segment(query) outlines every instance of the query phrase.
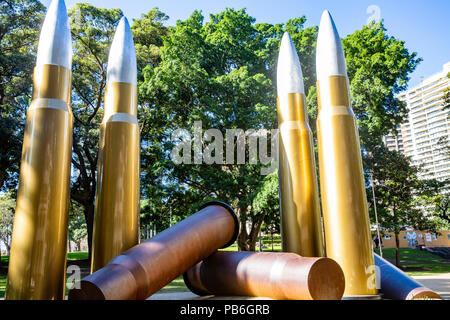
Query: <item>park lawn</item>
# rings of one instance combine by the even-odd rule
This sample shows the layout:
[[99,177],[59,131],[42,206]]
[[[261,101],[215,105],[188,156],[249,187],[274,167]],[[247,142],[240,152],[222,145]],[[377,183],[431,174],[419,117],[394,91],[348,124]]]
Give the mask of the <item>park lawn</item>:
[[[5,294],[7,278],[7,275],[1,274],[0,275],[0,298],[3,298]],[[9,262],[9,256],[3,256],[2,254],[1,259],[1,265],[4,266],[8,264]]]
[[70,260],[79,260],[88,259],[88,252],[69,252],[67,255],[67,259]]
[[[402,267],[409,267],[426,268],[432,270],[408,271],[407,269],[406,273],[411,276],[428,275],[443,273],[450,273],[450,261],[444,259],[438,256],[425,251],[407,248],[400,248],[400,262]],[[394,264],[395,264],[395,248],[391,248],[387,249],[383,249],[383,258]],[[375,253],[376,251],[379,255],[379,249],[375,249]]]
[[5,275],[0,275],[0,298],[3,298],[5,294],[6,286],[7,276]]
[[161,293],[180,292],[185,292],[190,291],[185,285],[182,275],[174,280],[162,289],[156,293]]

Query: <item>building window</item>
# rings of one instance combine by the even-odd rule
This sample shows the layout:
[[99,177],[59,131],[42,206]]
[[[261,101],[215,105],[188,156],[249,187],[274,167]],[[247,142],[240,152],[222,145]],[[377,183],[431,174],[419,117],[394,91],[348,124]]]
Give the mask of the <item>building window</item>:
[[438,234],[434,233],[432,235],[433,240],[437,240],[437,235]]
[[448,240],[450,240],[450,233],[448,233],[447,236]]
[[[390,240],[391,239],[390,235],[384,235],[384,239],[386,240]],[[450,233],[448,235],[450,240]]]

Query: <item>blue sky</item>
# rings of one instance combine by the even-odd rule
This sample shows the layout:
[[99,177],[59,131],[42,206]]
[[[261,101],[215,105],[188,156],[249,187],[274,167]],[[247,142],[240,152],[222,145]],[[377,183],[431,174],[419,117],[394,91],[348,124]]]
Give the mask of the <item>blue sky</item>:
[[[375,12],[367,12],[368,8],[373,5],[377,6],[381,17],[384,21],[390,35],[405,41],[408,49],[417,52],[424,60],[411,76],[410,87],[419,84],[422,77],[427,77],[442,70],[442,65],[450,60],[450,0],[307,0],[224,0],[220,1],[208,0],[165,0],[161,1],[147,0],[88,0],[84,1],[99,7],[112,8],[121,8],[126,16],[130,19],[136,18],[154,7],[158,8],[170,17],[169,25],[175,24],[176,20],[188,18],[195,9],[201,10],[207,19],[210,13],[217,13],[227,7],[238,9],[245,7],[250,15],[256,18],[256,22],[285,23],[288,19],[304,15],[308,18],[307,26],[319,25],[322,10],[327,9],[331,12],[342,37],[361,28]],[[65,0],[68,7],[83,0]],[[51,0],[41,0],[44,5],[48,6]]]

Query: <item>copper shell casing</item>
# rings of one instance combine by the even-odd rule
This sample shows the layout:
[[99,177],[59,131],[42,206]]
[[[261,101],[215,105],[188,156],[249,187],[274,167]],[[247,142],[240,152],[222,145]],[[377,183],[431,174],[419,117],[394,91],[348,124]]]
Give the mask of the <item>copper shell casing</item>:
[[239,227],[239,221],[233,210],[227,205],[217,202],[211,202],[204,205],[200,211],[142,243],[128,250],[114,258],[103,268],[85,278],[79,284],[79,289],[72,289],[69,293],[69,299],[74,300],[80,299],[89,300],[141,300],[145,299],[162,288],[195,264],[213,253],[218,249],[232,244],[237,238]]
[[292,253],[273,253],[265,252],[261,253],[247,252],[228,252],[222,251],[214,254],[188,270],[184,275],[184,279],[187,286],[191,291],[199,295],[242,296],[268,297],[273,299],[292,300],[340,300],[344,292],[345,282],[343,272],[336,262],[328,258],[320,258],[302,257]]

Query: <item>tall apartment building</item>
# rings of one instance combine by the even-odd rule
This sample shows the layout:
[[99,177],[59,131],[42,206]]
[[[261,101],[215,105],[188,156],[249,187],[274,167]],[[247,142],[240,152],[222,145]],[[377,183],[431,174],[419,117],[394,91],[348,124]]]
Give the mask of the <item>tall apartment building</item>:
[[399,126],[397,136],[390,135],[383,138],[384,142],[390,150],[396,150],[403,153],[411,158],[414,165],[423,165],[424,171],[419,176],[424,179],[436,179],[443,180],[450,177],[450,157],[445,151],[445,146],[439,143],[444,138],[447,146],[450,146],[450,121],[449,114],[450,110],[443,110],[444,104],[444,94],[446,89],[450,88],[450,81],[447,76],[450,71],[450,61],[443,66],[442,71],[429,77],[421,82],[419,85],[399,95],[398,98],[406,103],[409,111],[407,121]]

